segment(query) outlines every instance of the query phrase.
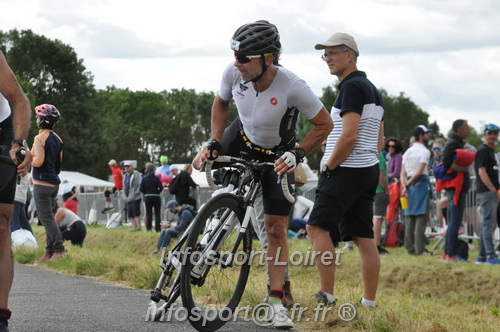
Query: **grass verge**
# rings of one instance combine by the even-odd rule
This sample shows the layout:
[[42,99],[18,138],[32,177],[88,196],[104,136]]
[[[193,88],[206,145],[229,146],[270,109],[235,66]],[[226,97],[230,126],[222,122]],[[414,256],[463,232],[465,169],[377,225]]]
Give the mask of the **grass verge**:
[[[390,254],[381,256],[382,266],[380,275],[376,309],[370,310],[357,306],[363,290],[359,264],[360,259],[357,249],[341,254],[336,273],[335,296],[338,300],[336,307],[327,312],[318,310],[312,295],[318,291],[318,281],[316,267],[309,264],[291,264],[289,268],[294,298],[303,312],[294,311],[294,319],[297,329],[304,331],[439,331],[500,331],[500,266],[468,264],[464,263],[446,264],[440,262],[438,256],[408,256],[403,248],[389,248]],[[131,232],[125,227],[107,230],[100,226],[88,228],[88,234],[83,248],[72,246],[66,241],[68,255],[60,260],[42,263],[43,267],[67,274],[88,276],[139,289],[153,289],[160,271],[157,259],[150,255],[157,241],[158,233]],[[266,295],[266,268],[255,258],[248,283],[240,305],[256,306]],[[40,249],[14,248],[16,263],[31,264],[44,254],[44,227],[34,226],[34,230]],[[341,304],[355,304],[356,315],[352,321],[343,321],[338,311]],[[306,240],[290,241],[290,252],[301,252],[305,258],[310,251],[310,243]],[[259,250],[260,244],[254,240],[254,250]],[[471,252],[471,261],[477,256],[477,250]],[[146,297],[143,304],[145,309],[149,301]]]

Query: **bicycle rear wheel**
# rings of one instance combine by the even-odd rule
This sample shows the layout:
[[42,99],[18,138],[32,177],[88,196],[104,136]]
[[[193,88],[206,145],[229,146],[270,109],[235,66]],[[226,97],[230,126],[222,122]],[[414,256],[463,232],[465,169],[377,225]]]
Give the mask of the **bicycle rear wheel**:
[[178,298],[180,294],[180,272],[185,255],[184,251],[186,246],[186,237],[182,237],[172,250],[165,254],[165,256],[161,265],[163,270],[153,291],[151,291],[149,310],[152,320],[157,321],[164,317],[168,317],[167,312],[172,306]]
[[[239,198],[232,194],[221,194],[209,201],[201,211],[191,232],[188,237],[186,247],[187,256],[181,272],[181,290],[182,302],[188,313],[188,319],[193,327],[200,331],[214,331],[220,328],[230,319],[244,292],[250,268],[251,240],[249,227],[244,233],[240,231],[240,226],[244,216],[240,203]],[[229,221],[233,221],[233,227],[226,227]],[[207,252],[207,247],[214,250]]]

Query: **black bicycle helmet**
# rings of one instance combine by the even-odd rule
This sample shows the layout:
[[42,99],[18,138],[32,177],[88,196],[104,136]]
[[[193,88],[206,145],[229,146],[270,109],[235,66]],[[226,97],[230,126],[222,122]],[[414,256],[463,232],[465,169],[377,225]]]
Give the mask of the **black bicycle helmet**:
[[281,46],[279,33],[276,26],[266,21],[262,20],[246,24],[237,29],[232,38],[231,43],[231,49],[240,53],[247,55],[259,55],[268,53],[279,54]]

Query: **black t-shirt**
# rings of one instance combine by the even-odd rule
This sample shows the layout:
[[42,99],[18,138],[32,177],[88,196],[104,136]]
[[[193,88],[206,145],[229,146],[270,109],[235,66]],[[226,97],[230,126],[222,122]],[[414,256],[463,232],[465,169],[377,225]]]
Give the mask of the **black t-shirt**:
[[490,189],[484,184],[479,175],[479,168],[485,167],[487,173],[492,183],[497,190],[499,189],[499,178],[498,167],[494,153],[494,149],[482,144],[478,150],[475,156],[475,165],[476,175],[477,193],[486,192]]
[[176,195],[181,196],[189,196],[190,187],[196,188],[196,184],[188,172],[184,171],[181,172],[181,173],[177,175],[179,178],[178,191]]

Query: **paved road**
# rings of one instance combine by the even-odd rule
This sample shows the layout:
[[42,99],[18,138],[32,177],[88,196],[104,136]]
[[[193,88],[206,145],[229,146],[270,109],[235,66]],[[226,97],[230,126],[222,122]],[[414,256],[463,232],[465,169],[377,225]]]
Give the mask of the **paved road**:
[[[194,331],[188,321],[158,322],[145,321],[149,292],[116,286],[99,282],[90,278],[64,275],[37,267],[16,264],[14,283],[10,295],[10,307],[13,312],[9,327],[11,332],[28,332],[49,331],[53,332],[84,331],[106,332],[167,331]],[[273,328],[256,326],[253,322],[237,321],[226,324],[220,331],[252,332],[257,331],[274,331]]]

